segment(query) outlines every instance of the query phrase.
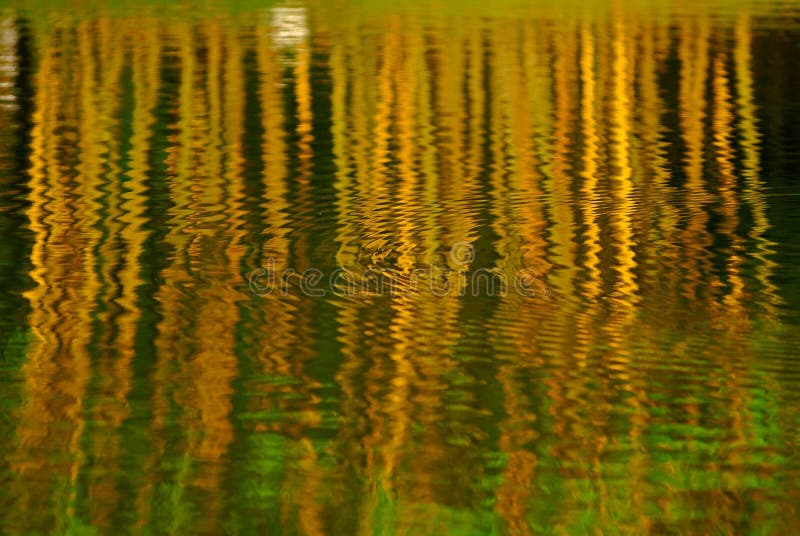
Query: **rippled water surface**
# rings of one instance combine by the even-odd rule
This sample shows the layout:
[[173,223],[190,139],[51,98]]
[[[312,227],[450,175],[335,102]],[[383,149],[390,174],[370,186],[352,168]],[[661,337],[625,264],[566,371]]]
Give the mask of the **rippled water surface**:
[[0,532],[11,534],[97,533],[320,534],[747,533],[788,534],[800,531],[800,12],[789,2],[578,2],[326,1],[145,6],[129,3],[44,1],[0,3]]

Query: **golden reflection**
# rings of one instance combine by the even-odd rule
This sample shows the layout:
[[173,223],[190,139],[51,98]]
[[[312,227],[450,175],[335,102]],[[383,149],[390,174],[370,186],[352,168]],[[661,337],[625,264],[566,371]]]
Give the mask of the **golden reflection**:
[[728,77],[724,63],[726,59],[720,54],[714,59],[712,69],[714,97],[714,115],[712,119],[713,142],[717,153],[716,160],[718,168],[720,200],[720,210],[723,220],[719,230],[729,241],[729,253],[726,267],[729,290],[725,293],[724,300],[726,324],[731,328],[743,320],[742,305],[744,287],[741,271],[743,260],[740,254],[743,247],[741,239],[736,232],[739,221],[738,215],[739,207],[736,191],[736,178],[733,165],[733,150],[731,146],[733,117],[731,112],[733,104],[728,83]]
[[707,254],[710,238],[706,230],[709,217],[707,210],[711,197],[704,184],[703,157],[705,142],[703,121],[707,107],[706,94],[706,81],[708,77],[710,21],[706,15],[696,19],[685,18],[681,23],[681,33],[678,53],[681,60],[679,107],[682,135],[686,145],[685,167],[686,180],[684,188],[686,203],[686,216],[688,222],[684,229],[681,242],[683,255],[693,262],[683,264],[688,273],[683,286],[687,299],[699,299],[700,286],[710,275],[710,261]]
[[766,318],[774,318],[775,308],[780,302],[775,284],[770,279],[776,264],[771,258],[774,245],[764,235],[769,229],[769,223],[766,214],[767,206],[764,196],[763,182],[760,176],[759,151],[759,137],[754,105],[752,63],[752,24],[750,15],[743,14],[738,17],[735,27],[735,37],[734,60],[736,79],[737,107],[736,113],[740,124],[743,167],[742,173],[745,184],[743,200],[751,206],[754,223],[749,235],[757,243],[757,251],[751,254],[757,261],[756,267],[757,279],[761,287],[760,292],[763,296],[763,303],[768,312]]
[[69,28],[59,28],[50,38],[52,48],[43,57],[36,81],[49,88],[37,95],[34,105],[36,122],[31,135],[31,197],[34,201],[28,215],[36,240],[31,253],[32,275],[35,287],[25,294],[31,304],[30,325],[34,336],[24,369],[26,391],[17,431],[19,451],[10,461],[13,470],[21,472],[15,492],[15,509],[19,512],[49,511],[55,525],[63,530],[76,511],[78,480],[85,457],[81,442],[86,423],[83,416],[86,390],[92,372],[88,352],[90,313],[99,285],[94,270],[83,266],[81,255],[89,249],[82,235],[84,207],[83,188],[68,164],[72,156],[57,134],[64,124],[75,121],[76,105],[58,114],[62,94],[77,98],[76,80],[64,81],[64,67],[54,54],[60,47],[69,50],[72,33]]
[[[779,326],[782,303],[763,155],[765,120],[759,110],[753,15],[715,18],[710,12],[638,15],[618,8],[566,18],[555,8],[502,19],[465,13],[422,16],[412,7],[385,14],[313,3],[308,5],[172,18],[154,13],[56,17],[29,27],[34,44],[25,215],[30,236],[26,327],[30,332],[19,374],[23,395],[12,416],[15,448],[8,456],[10,505],[3,518],[35,531],[115,530],[124,523],[171,532],[269,531],[276,523],[307,534],[372,533],[384,523],[403,532],[460,522],[479,533],[533,534],[550,525],[571,533],[623,523],[638,532],[694,527],[684,504],[714,504],[721,529],[736,533],[736,505],[775,484],[775,462],[746,452],[776,441],[765,414],[778,398],[753,385],[758,345],[778,344],[764,326]],[[309,267],[328,273],[341,266],[357,277],[384,269],[398,294],[345,295],[346,280],[322,299],[303,294],[298,273]],[[280,275],[271,294],[253,296],[247,276],[261,265]],[[476,272],[505,275],[505,286],[486,293],[469,278]],[[513,278],[526,269],[535,275],[534,295],[523,295]],[[703,481],[664,482],[691,465]],[[465,263],[450,254],[455,244],[475,248]],[[418,275],[435,266],[439,280]],[[772,391],[783,389],[775,378],[765,378]]]

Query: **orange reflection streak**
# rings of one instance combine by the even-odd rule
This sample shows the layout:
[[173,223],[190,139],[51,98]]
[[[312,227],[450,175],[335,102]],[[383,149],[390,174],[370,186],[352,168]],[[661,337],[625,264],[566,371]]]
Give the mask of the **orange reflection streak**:
[[[134,98],[138,106],[133,115],[134,133],[131,140],[129,181],[121,188],[116,186],[123,172],[113,157],[122,152],[113,135],[120,102],[119,90],[129,29],[117,21],[102,18],[97,33],[99,63],[107,67],[100,72],[99,86],[94,85],[95,67],[89,27],[81,37],[82,61],[86,66],[83,77],[85,100],[82,111],[93,112],[91,121],[85,124],[85,150],[87,165],[102,170],[104,163],[112,170],[96,188],[102,204],[107,206],[106,215],[94,225],[108,230],[107,237],[99,241],[96,251],[99,276],[105,285],[97,298],[113,304],[98,315],[106,329],[105,333],[116,337],[101,340],[101,358],[97,367],[96,382],[103,395],[93,407],[93,419],[100,424],[92,436],[99,449],[91,452],[96,464],[105,468],[111,475],[120,462],[120,427],[129,414],[127,400],[131,385],[131,362],[133,358],[136,327],[139,317],[136,292],[142,281],[139,277],[139,260],[147,233],[143,232],[146,170],[144,160],[150,123],[147,110],[154,99],[151,88],[149,104],[143,102],[147,91],[142,85],[144,64],[155,59],[140,48],[133,61]],[[119,484],[113,477],[91,479],[89,484],[90,516],[95,526],[110,527],[112,517],[119,505]],[[91,130],[100,134],[99,139],[87,132]]]
[[[295,130],[298,137],[295,148],[299,164],[299,168],[292,181],[296,183],[297,193],[297,199],[296,206],[300,214],[307,212],[311,203],[311,187],[310,180],[313,169],[313,153],[311,144],[314,138],[312,130],[313,116],[311,105],[312,101],[311,78],[311,44],[304,39],[288,54],[292,55],[293,67],[295,118],[297,123]],[[304,259],[310,253],[306,233],[299,232],[296,237],[295,248],[299,259]],[[304,269],[309,266],[302,264],[298,267]]]
[[[531,119],[534,104],[530,96],[543,79],[532,66],[541,59],[532,34],[526,27],[510,29],[504,26],[495,29],[495,34],[506,35],[508,41],[494,47],[515,55],[497,57],[501,71],[508,65],[519,66],[510,70],[509,87],[495,87],[493,94],[508,94],[512,97],[503,106],[510,128],[494,123],[494,133],[510,131],[504,150],[495,152],[495,158],[500,159],[495,168],[498,182],[493,193],[496,220],[494,227],[500,238],[497,247],[499,255],[497,268],[510,275],[522,268],[540,270],[547,266],[542,209],[538,202],[541,195],[537,158],[530,140],[534,131]],[[524,385],[519,385],[518,376],[536,355],[526,337],[541,329],[542,323],[535,312],[512,291],[503,300],[497,311],[498,327],[494,344],[500,346],[509,338],[517,341],[520,361],[501,364],[497,377],[503,388],[504,409],[508,417],[501,422],[499,447],[508,458],[503,471],[503,482],[496,492],[497,502],[495,506],[510,533],[527,534],[531,532],[526,519],[533,492],[531,488],[537,464],[537,456],[527,448],[538,435],[531,427],[538,417],[527,408],[528,400]],[[503,160],[511,156],[506,152],[512,152],[519,179],[514,175],[509,176],[510,188],[506,189],[500,180],[506,175],[502,171],[507,164]],[[525,311],[526,323],[511,330],[503,329],[503,319],[517,314],[520,310]],[[516,208],[515,194],[525,200],[518,213],[505,208]],[[517,38],[521,41],[519,48],[512,46]],[[514,240],[518,232],[521,240]]]
[[[49,275],[47,252],[47,238],[49,234],[54,203],[49,185],[49,170],[51,166],[55,108],[51,103],[58,100],[57,60],[55,47],[52,42],[56,36],[43,35],[39,38],[42,51],[36,78],[40,88],[34,100],[33,123],[31,134],[30,198],[32,202],[28,212],[30,228],[34,235],[31,258],[30,276],[35,286],[24,294],[29,302],[31,310],[29,321],[33,339],[23,371],[25,378],[25,404],[20,413],[17,435],[20,450],[10,462],[11,468],[24,475],[34,471],[46,470],[52,474],[43,446],[48,440],[49,426],[54,417],[48,407],[49,376],[53,375],[57,366],[53,361],[52,349],[59,347],[58,334],[47,322],[53,316],[52,303],[48,303],[47,298],[53,295],[49,288]],[[40,503],[47,500],[46,488],[28,486],[22,487],[17,492],[16,507],[22,512],[48,505]]]
[[73,170],[73,132],[63,128],[77,123],[77,105],[80,77],[65,77],[65,66],[57,60],[57,51],[75,51],[74,34],[71,28],[56,27],[49,34],[41,36],[42,59],[35,76],[38,88],[46,88],[36,94],[31,140],[30,197],[34,201],[28,215],[35,238],[31,254],[32,276],[36,286],[24,294],[31,307],[29,321],[34,338],[29,347],[28,360],[23,367],[26,400],[21,410],[17,436],[19,450],[10,461],[11,469],[19,474],[21,488],[14,493],[17,512],[48,512],[54,519],[54,525],[64,531],[76,513],[79,475],[85,458],[81,443],[86,424],[85,413],[85,396],[91,373],[91,361],[88,353],[92,310],[99,285],[91,263],[87,266],[83,259],[89,252],[86,228],[86,191]]
[[[260,24],[255,28],[259,79],[258,92],[264,133],[261,146],[264,169],[262,180],[264,185],[263,212],[259,215],[263,218],[266,237],[261,254],[263,260],[268,261],[278,274],[289,267],[289,256],[290,240],[287,235],[290,228],[287,178],[287,145],[285,139],[284,123],[286,119],[283,109],[283,97],[280,90],[281,70],[280,58],[270,41],[269,27]],[[264,372],[278,376],[291,376],[289,353],[294,341],[291,324],[294,307],[285,301],[280,300],[275,293],[263,298],[266,302],[262,307],[272,313],[260,317],[262,323],[257,331],[266,345],[259,356]]]
[[507,272],[520,265],[516,257],[519,251],[519,234],[514,232],[513,223],[517,221],[513,216],[514,205],[511,192],[514,187],[514,175],[511,171],[515,155],[510,140],[512,130],[508,124],[510,103],[509,98],[512,90],[509,86],[513,83],[505,69],[515,64],[510,55],[513,49],[510,45],[512,34],[506,27],[500,32],[495,24],[488,29],[487,48],[492,52],[492,64],[494,68],[490,72],[490,78],[487,84],[491,98],[489,105],[488,151],[491,163],[489,173],[490,195],[490,212],[493,218],[492,227],[497,238],[493,244],[498,256],[494,268]]
[[610,129],[612,174],[610,182],[610,191],[615,204],[610,225],[616,250],[615,260],[618,279],[615,285],[618,298],[615,302],[621,309],[625,324],[630,321],[633,308],[638,301],[638,285],[636,281],[636,255],[633,248],[634,240],[632,215],[634,211],[634,188],[631,164],[631,143],[629,139],[631,131],[631,99],[629,94],[631,82],[630,44],[627,30],[622,21],[618,18],[614,26],[614,34],[612,46],[613,60],[613,79],[610,116]]
[[547,44],[552,47],[553,63],[552,81],[554,104],[554,120],[552,158],[552,172],[554,188],[550,196],[552,223],[549,230],[551,258],[554,265],[558,265],[559,269],[552,274],[549,279],[565,295],[572,295],[574,291],[574,279],[576,274],[575,251],[575,240],[574,203],[571,180],[572,170],[570,165],[574,122],[574,116],[577,100],[577,85],[578,79],[576,65],[577,53],[575,24],[567,23],[558,26],[550,37],[553,41]]
[[[641,221],[652,231],[640,242],[643,281],[648,281],[652,284],[663,278],[668,279],[681,271],[677,261],[680,257],[678,245],[674,239],[680,219],[680,214],[674,203],[679,197],[675,188],[671,187],[669,163],[666,154],[668,144],[663,138],[665,128],[660,119],[666,110],[658,85],[658,72],[660,64],[670,47],[665,28],[649,23],[642,28],[640,43],[640,63],[637,73],[638,90],[640,95],[640,121],[638,126],[641,133],[642,145],[639,171],[644,179],[641,203],[646,204],[647,209]],[[649,293],[649,289],[642,287],[642,294]]]
[[[412,365],[405,374],[409,379],[412,425],[422,429],[412,435],[420,452],[426,453],[426,460],[422,464],[421,478],[396,478],[403,482],[403,496],[412,504],[424,504],[436,501],[436,482],[429,476],[434,474],[436,466],[448,458],[448,449],[438,434],[431,433],[447,405],[442,396],[446,383],[445,377],[454,371],[455,362],[452,358],[451,349],[459,339],[458,318],[461,306],[456,294],[467,284],[456,269],[448,278],[454,290],[453,294],[437,299],[430,291],[423,290],[420,295],[397,299],[394,307],[398,312],[394,332],[402,350]],[[475,223],[468,213],[459,213],[455,207],[462,203],[467,192],[453,190],[442,182],[437,169],[437,152],[434,137],[437,124],[437,109],[439,101],[431,97],[437,87],[436,74],[430,55],[430,45],[421,41],[407,45],[409,60],[406,69],[420,72],[414,92],[418,104],[412,128],[420,134],[413,140],[416,148],[412,153],[417,155],[417,173],[422,179],[417,201],[405,211],[408,221],[418,220],[416,242],[421,248],[420,260],[424,266],[443,262],[437,249],[450,239],[468,240],[469,233]],[[409,464],[415,455],[413,451],[405,454],[405,463]],[[423,27],[411,32],[420,36],[424,35]],[[419,351],[421,340],[426,350]],[[405,136],[412,138],[409,131]]]
[[[317,407],[320,399],[316,392],[320,386],[306,371],[312,350],[301,345],[292,344],[290,353],[283,355],[279,352],[272,358],[279,363],[286,363],[288,376],[301,386],[294,397],[275,396],[276,407],[291,417],[276,421],[272,426],[276,431],[292,438],[297,458],[295,466],[288,470],[281,485],[281,493],[297,499],[281,502],[281,516],[285,524],[299,525],[304,533],[319,534],[323,530],[320,503],[322,472],[319,462],[318,446],[306,437],[308,429],[320,427],[322,416]],[[311,214],[314,190],[310,180],[314,168],[313,131],[312,48],[313,44],[304,37],[290,45],[279,45],[280,60],[291,65],[293,86],[294,130],[297,135],[296,145],[286,148],[297,156],[299,163],[294,175],[285,177],[267,174],[267,188],[274,181],[284,180],[288,183],[278,189],[293,190],[294,202],[289,206],[292,219],[287,220],[287,229],[293,231],[289,249],[285,254],[279,251],[278,259],[291,254],[297,269],[312,267],[311,233],[300,227],[296,227],[291,224]],[[296,339],[308,340],[314,337],[316,327],[313,316],[314,300],[299,300],[295,307],[282,302],[278,308],[286,308],[286,320],[291,330],[289,341],[274,341],[280,347]],[[269,109],[279,106],[279,102],[268,104]],[[284,234],[282,230],[276,229],[278,237]],[[285,393],[291,393],[292,389],[286,389]],[[272,91],[264,86],[266,92]]]
[[681,24],[680,39],[678,53],[681,60],[679,103],[681,134],[686,145],[686,152],[684,169],[686,174],[685,195],[685,205],[687,224],[680,237],[683,254],[688,257],[682,263],[687,272],[683,285],[683,292],[688,299],[699,299],[700,285],[711,277],[710,264],[707,252],[711,241],[706,228],[709,217],[706,206],[712,199],[703,184],[703,153],[704,143],[703,120],[707,103],[705,93],[706,78],[708,67],[708,44],[710,23],[706,15],[695,19],[682,19]]
[[585,277],[583,284],[585,301],[591,309],[601,292],[600,283],[601,272],[599,268],[600,238],[600,228],[597,221],[597,206],[599,202],[598,190],[598,166],[597,162],[599,157],[597,127],[595,118],[596,95],[595,52],[593,31],[585,21],[580,30],[581,47],[580,66],[581,92],[581,125],[583,129],[584,147],[581,175],[583,179],[580,198],[585,230],[582,237],[585,249],[585,259],[584,263]]
[[[209,175],[205,178],[203,202],[208,214],[202,220],[206,227],[215,230],[214,236],[206,236],[198,250],[199,262],[204,263],[203,272],[210,277],[208,288],[198,291],[200,304],[195,336],[196,348],[190,367],[196,386],[200,439],[192,455],[203,464],[198,469],[195,482],[207,494],[203,501],[207,529],[222,521],[218,519],[225,499],[220,487],[226,468],[226,452],[233,439],[233,428],[230,416],[232,408],[230,400],[233,393],[231,383],[237,375],[234,334],[239,317],[237,303],[240,298],[234,287],[239,278],[239,264],[243,254],[241,212],[241,146],[244,103],[242,97],[242,54],[237,33],[224,32],[220,24],[209,24],[206,28],[208,55],[206,78],[209,138],[207,148]],[[225,225],[216,225],[224,217]]]
[[[394,21],[380,44],[383,62],[376,80],[377,85],[375,99],[372,155],[365,183],[360,185],[361,201],[367,221],[381,221],[376,204],[387,201],[387,155],[390,136],[389,126],[395,96],[391,82],[391,75],[397,67],[400,45],[398,41],[397,22]],[[364,435],[362,442],[365,453],[364,472],[372,488],[367,493],[366,513],[359,529],[361,535],[368,531],[369,521],[377,505],[378,495],[384,487],[391,490],[392,484],[381,479],[386,476],[382,470],[384,457],[387,453],[383,446],[383,440],[390,425],[383,416],[383,401],[378,391],[383,383],[389,381],[385,363],[387,350],[381,345],[380,350],[372,353],[365,373],[368,384],[364,391],[366,402],[365,415],[371,431]],[[385,230],[378,227],[374,231],[365,247],[380,254],[388,242],[388,232],[375,232]],[[359,85],[367,85],[371,78],[365,74],[364,78],[354,80],[356,95],[363,93],[357,89]],[[353,105],[354,113],[358,113],[360,107],[357,100]],[[371,260],[367,267],[373,268]],[[388,327],[381,325],[382,331]]]
[[[187,385],[182,380],[172,393],[172,389],[182,363],[186,361],[192,347],[189,327],[194,315],[186,314],[181,289],[183,285],[192,284],[189,274],[179,268],[186,258],[192,238],[192,210],[191,137],[193,91],[195,72],[195,58],[191,24],[176,24],[171,31],[177,43],[177,55],[180,61],[180,82],[176,107],[173,130],[169,137],[170,144],[167,149],[167,182],[173,203],[168,213],[169,229],[164,239],[172,248],[173,253],[168,266],[161,273],[164,283],[160,286],[155,298],[163,315],[154,345],[156,349],[156,362],[151,378],[153,385],[153,417],[151,421],[152,454],[145,464],[151,475],[162,468],[170,450],[167,434],[171,418],[173,399],[180,400]],[[183,521],[178,514],[185,500],[185,482],[188,478],[188,465],[185,461],[176,475],[179,493],[169,495],[167,510],[175,513],[165,521],[173,530],[178,530]],[[151,522],[157,514],[154,508],[156,487],[151,484],[141,488],[137,501],[138,518],[142,527]],[[186,442],[195,437],[196,431],[184,435]]]
[[[488,134],[486,128],[484,117],[486,108],[489,104],[489,96],[485,94],[484,87],[485,82],[484,73],[484,52],[481,41],[482,37],[482,28],[476,24],[468,24],[467,36],[462,37],[465,59],[463,79],[458,81],[462,91],[466,92],[467,106],[462,124],[464,131],[464,146],[458,149],[463,156],[463,182],[467,189],[464,193],[465,208],[469,207],[468,203],[469,195],[473,190],[479,188],[483,154],[483,141]],[[453,244],[457,241],[470,241],[471,235],[460,234],[453,237],[445,236],[445,239],[453,238]],[[448,186],[448,191],[456,190],[458,186]]]
[[[626,438],[633,453],[629,465],[630,477],[636,481],[642,480],[645,470],[641,435],[647,423],[647,394],[638,375],[638,368],[630,351],[629,329],[636,319],[641,298],[638,280],[639,264],[634,246],[636,242],[636,196],[641,195],[638,185],[634,183],[635,154],[631,138],[633,130],[632,108],[635,56],[634,44],[641,35],[640,30],[623,12],[617,11],[612,17],[611,68],[609,134],[611,145],[609,153],[611,159],[609,188],[612,206],[609,226],[614,252],[613,269],[617,274],[611,301],[611,316],[605,329],[608,333],[611,350],[606,357],[608,373],[622,392],[629,393],[625,402],[632,406]],[[643,494],[631,486],[625,496],[646,531],[647,518],[642,515]],[[610,515],[617,507],[614,495],[603,489],[603,509]],[[595,463],[599,470],[599,460]]]
[[[398,31],[390,46],[397,46],[395,69],[390,80],[394,91],[391,114],[396,124],[396,132],[389,138],[397,147],[398,191],[394,199],[399,210],[396,219],[396,249],[399,255],[396,264],[401,275],[407,274],[415,266],[415,247],[420,240],[414,235],[425,232],[419,229],[413,211],[420,178],[416,163],[421,146],[413,142],[415,136],[419,136],[423,126],[416,122],[419,113],[418,109],[426,105],[420,91],[418,76],[420,68],[412,63],[419,59],[421,43],[415,42],[414,32],[410,32],[409,41],[401,40]],[[417,355],[414,342],[405,335],[416,332],[414,328],[419,311],[415,310],[414,301],[401,297],[393,302],[394,317],[389,327],[396,342],[389,349],[391,368],[387,381],[389,385],[384,398],[382,409],[386,423],[385,437],[381,437],[381,469],[377,476],[387,492],[399,495],[398,484],[401,446],[407,444],[413,408],[410,402],[410,389],[417,379],[414,360]],[[379,128],[391,133],[392,127],[379,124]]]
[[[433,98],[431,114],[428,119],[434,126],[434,138],[425,150],[431,152],[438,153],[438,160],[425,175],[426,183],[426,202],[435,204],[437,200],[442,203],[441,214],[430,210],[425,225],[435,227],[440,220],[443,234],[440,239],[442,243],[450,245],[459,242],[471,243],[475,237],[473,231],[475,227],[473,201],[478,185],[473,171],[467,168],[471,154],[468,150],[467,122],[468,102],[479,100],[477,95],[464,91],[465,82],[470,76],[467,63],[469,59],[469,49],[465,46],[468,30],[458,25],[448,24],[429,37],[433,40],[430,63]],[[434,242],[424,244],[426,263],[438,248],[438,244]],[[456,234],[450,235],[450,229]]]
[[721,231],[730,242],[727,264],[727,276],[729,281],[730,291],[725,294],[722,300],[726,325],[732,328],[744,321],[742,307],[744,285],[741,275],[742,258],[739,254],[743,247],[741,240],[736,230],[739,223],[737,191],[733,163],[733,151],[731,147],[732,131],[731,125],[733,104],[728,85],[728,78],[724,63],[726,58],[719,53],[713,62],[713,73],[712,84],[714,93],[712,127],[717,164],[719,169],[719,191],[723,220]]
[[[731,341],[739,340],[750,328],[744,305],[745,298],[742,271],[743,258],[740,254],[744,248],[741,237],[737,234],[739,203],[737,193],[737,181],[733,164],[734,152],[731,145],[732,139],[733,103],[729,87],[729,79],[725,64],[727,58],[721,53],[714,58],[712,67],[713,111],[712,121],[713,143],[718,167],[719,193],[721,205],[719,209],[723,220],[720,231],[729,241],[726,263],[729,291],[722,296],[722,306],[718,314],[724,318],[724,325],[732,332]],[[731,417],[730,427],[736,445],[747,445],[745,430],[751,429],[748,409],[750,401],[738,378],[737,366],[741,361],[741,352],[733,347],[722,364],[725,375],[723,381],[730,393],[729,413]],[[730,463],[739,463],[739,457],[735,451],[730,458]],[[716,320],[722,324],[721,318]]]
[[333,81],[332,96],[332,128],[333,149],[336,168],[335,186],[337,194],[337,206],[340,224],[337,235],[339,246],[336,255],[337,265],[347,269],[352,269],[356,266],[358,253],[357,243],[358,237],[357,220],[355,213],[355,182],[356,166],[353,161],[352,152],[357,151],[353,146],[356,141],[350,134],[354,128],[348,111],[351,105],[352,91],[348,91],[347,70],[351,66],[348,61],[348,54],[354,45],[352,31],[342,31],[332,43],[330,53],[331,76]]
[[749,204],[754,220],[750,235],[755,242],[757,251],[751,255],[758,261],[756,268],[756,277],[762,288],[759,290],[768,318],[775,318],[775,309],[780,303],[777,286],[770,280],[776,264],[770,257],[774,254],[774,243],[764,236],[770,227],[766,214],[767,209],[760,172],[759,140],[753,94],[751,19],[749,15],[743,14],[738,17],[735,27],[735,39],[734,60],[736,80],[737,106],[736,112],[739,119],[743,157],[744,194],[742,198],[745,203]]
[[519,83],[519,93],[511,101],[514,107],[513,116],[515,123],[513,145],[516,149],[521,195],[526,202],[519,207],[520,221],[519,227],[522,268],[534,270],[543,278],[550,268],[550,263],[546,257],[547,241],[546,234],[547,222],[542,204],[542,177],[539,168],[541,162],[537,150],[536,138],[541,135],[537,130],[535,115],[540,111],[536,108],[544,104],[538,97],[539,88],[545,75],[540,64],[542,55],[537,42],[537,32],[526,24],[519,31],[521,43],[519,75],[522,78]]

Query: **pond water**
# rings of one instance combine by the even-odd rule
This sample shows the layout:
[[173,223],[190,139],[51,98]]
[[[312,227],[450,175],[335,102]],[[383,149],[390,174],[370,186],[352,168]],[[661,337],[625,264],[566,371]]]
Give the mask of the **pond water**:
[[792,2],[577,2],[335,1],[148,4],[54,1],[0,3],[0,532],[9,534],[170,533],[288,534],[791,533],[800,529],[800,10]]

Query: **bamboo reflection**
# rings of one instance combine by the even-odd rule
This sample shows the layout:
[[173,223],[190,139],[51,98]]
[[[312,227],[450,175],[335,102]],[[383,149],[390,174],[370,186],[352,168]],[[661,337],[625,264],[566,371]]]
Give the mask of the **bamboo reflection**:
[[644,181],[642,202],[648,205],[646,225],[651,228],[650,238],[644,238],[640,246],[643,267],[648,269],[647,273],[658,277],[663,271],[674,274],[680,271],[678,244],[672,239],[681,218],[679,208],[672,202],[680,197],[670,183],[670,169],[667,155],[668,145],[664,139],[662,119],[668,108],[659,89],[658,80],[660,64],[669,52],[669,41],[664,28],[648,24],[641,29],[642,35],[640,46],[641,59],[636,73],[641,104],[640,130],[643,143],[641,154],[642,164],[640,172],[648,180]]
[[[108,230],[108,235],[95,234],[89,235],[96,241],[88,250],[98,252],[96,262],[93,258],[87,263],[99,276],[104,288],[98,293],[100,303],[109,302],[114,304],[105,311],[98,310],[98,320],[108,327],[103,333],[117,337],[101,340],[102,358],[96,371],[98,389],[106,395],[93,409],[92,416],[98,427],[93,433],[101,450],[90,453],[96,464],[112,476],[120,461],[120,427],[128,415],[126,399],[131,387],[130,363],[134,356],[135,327],[139,316],[136,300],[136,290],[140,284],[138,259],[143,249],[144,234],[142,230],[144,194],[141,174],[129,192],[114,187],[123,174],[119,161],[124,158],[113,133],[121,99],[118,90],[123,69],[124,35],[115,31],[113,22],[106,19],[98,21],[97,36],[107,43],[97,60],[104,66],[99,83],[95,84],[96,63],[93,55],[92,28],[85,24],[79,29],[79,48],[84,68],[81,81],[81,111],[84,117],[81,128],[84,180],[93,187],[94,207],[90,213],[98,218],[91,224]],[[91,498],[89,515],[93,525],[110,528],[112,517],[120,499],[117,479],[105,477],[90,480],[87,493]],[[141,146],[142,139],[147,137],[148,124],[140,109],[134,114],[135,148],[130,152],[131,161],[142,166]],[[119,159],[109,158],[109,173],[104,173],[102,163],[105,150],[110,155],[120,155]],[[136,78],[143,65],[140,58],[134,66]],[[139,92],[137,102],[142,103],[143,94]]]
[[765,214],[766,208],[760,171],[758,150],[759,144],[759,135],[757,129],[753,99],[752,54],[751,21],[749,15],[741,15],[736,22],[735,31],[736,42],[734,56],[737,87],[737,115],[740,121],[743,168],[742,174],[745,182],[744,202],[751,204],[754,222],[750,235],[757,245],[757,251],[752,254],[757,261],[757,278],[762,287],[761,292],[764,296],[764,304],[768,312],[767,317],[774,317],[775,309],[779,302],[777,289],[771,280],[771,275],[776,263],[770,258],[773,253],[773,244],[764,236],[770,226]]
[[86,266],[82,257],[89,250],[84,235],[85,191],[72,170],[73,156],[63,142],[70,139],[70,131],[62,127],[76,122],[75,107],[58,110],[62,95],[77,96],[76,80],[65,81],[63,67],[54,53],[60,46],[71,52],[71,28],[60,28],[45,42],[52,45],[43,56],[40,70],[37,74],[37,86],[50,86],[36,96],[35,104],[35,126],[31,135],[31,198],[36,200],[28,214],[35,241],[31,257],[34,288],[25,294],[31,305],[30,323],[34,336],[24,370],[26,392],[17,430],[19,451],[12,461],[12,468],[24,476],[17,483],[15,512],[47,511],[52,518],[37,521],[65,529],[76,514],[78,483],[85,457],[81,442],[86,423],[84,417],[86,391],[91,373],[90,357],[88,353],[90,316],[99,285],[91,258]]
[[[75,18],[34,27],[37,55],[27,214],[31,235],[30,342],[22,372],[25,399],[14,418],[17,442],[11,461],[14,523],[33,512],[52,512],[31,528],[60,529],[79,522],[108,531],[131,517],[142,531],[156,525],[170,531],[268,530],[276,522],[313,535],[343,528],[365,535],[389,518],[397,529],[412,531],[419,511],[443,523],[456,513],[484,509],[494,524],[514,534],[536,533],[532,517],[567,530],[613,525],[617,513],[640,531],[656,530],[648,511],[669,464],[696,464],[715,447],[696,438],[703,432],[724,430],[741,451],[758,441],[756,405],[764,397],[739,376],[755,351],[746,344],[763,323],[778,324],[780,301],[761,155],[751,17],[717,21],[707,14],[664,19],[612,14],[560,20],[544,18],[420,17],[413,10],[373,20],[339,16],[321,6],[311,17],[301,7],[259,11],[254,20],[223,16],[163,22],[156,16]],[[387,268],[404,295],[336,295],[317,301],[299,292],[295,276],[279,291],[257,298],[247,293],[246,272],[267,263],[272,270],[342,267],[357,275]],[[467,275],[482,269],[511,275],[530,268],[554,294],[473,296]],[[659,376],[653,355],[691,369],[705,359],[715,369],[675,387]],[[681,427],[668,430],[687,450],[676,455],[659,442],[665,408],[680,415]],[[447,296],[435,296],[431,280],[414,279],[417,268],[440,266]],[[477,257],[461,263],[448,250],[456,242],[474,246]],[[719,463],[732,495],[745,494],[746,483]],[[142,453],[125,442],[135,427],[144,427]],[[716,350],[698,341],[721,330],[729,332]],[[665,135],[672,98],[677,104],[675,138]],[[144,297],[145,273],[156,273],[150,310]],[[721,495],[711,486],[703,500],[724,511]],[[733,446],[720,459],[733,466],[745,461]],[[604,477],[624,470],[622,490]],[[681,508],[676,494],[665,494],[664,507]],[[663,463],[647,452],[662,449],[674,457]],[[658,399],[659,391],[679,393],[674,403]],[[757,486],[772,482],[767,463]],[[236,479],[262,479],[256,490]],[[677,73],[674,92],[661,87]],[[585,520],[574,513],[590,506]]]
[[720,54],[714,59],[712,68],[713,76],[712,86],[714,91],[714,115],[712,119],[712,127],[717,164],[719,171],[719,192],[722,216],[723,220],[720,231],[729,241],[729,251],[726,267],[729,291],[725,292],[724,301],[727,326],[734,328],[734,319],[742,321],[743,281],[741,275],[742,258],[740,254],[742,248],[741,239],[736,232],[739,221],[738,215],[739,209],[736,188],[736,179],[733,166],[733,150],[731,146],[732,130],[732,99],[728,85],[728,76],[724,64],[725,58]]
[[687,223],[681,242],[686,254],[692,254],[691,262],[686,265],[687,277],[683,285],[685,294],[689,299],[698,298],[699,285],[705,275],[711,273],[709,260],[706,251],[711,239],[706,230],[708,219],[707,205],[712,200],[703,182],[703,151],[704,143],[703,122],[706,106],[705,86],[708,73],[710,21],[706,15],[693,22],[688,19],[682,21],[679,51],[682,66],[679,109],[682,133],[686,146],[685,168],[686,178],[685,190]]

